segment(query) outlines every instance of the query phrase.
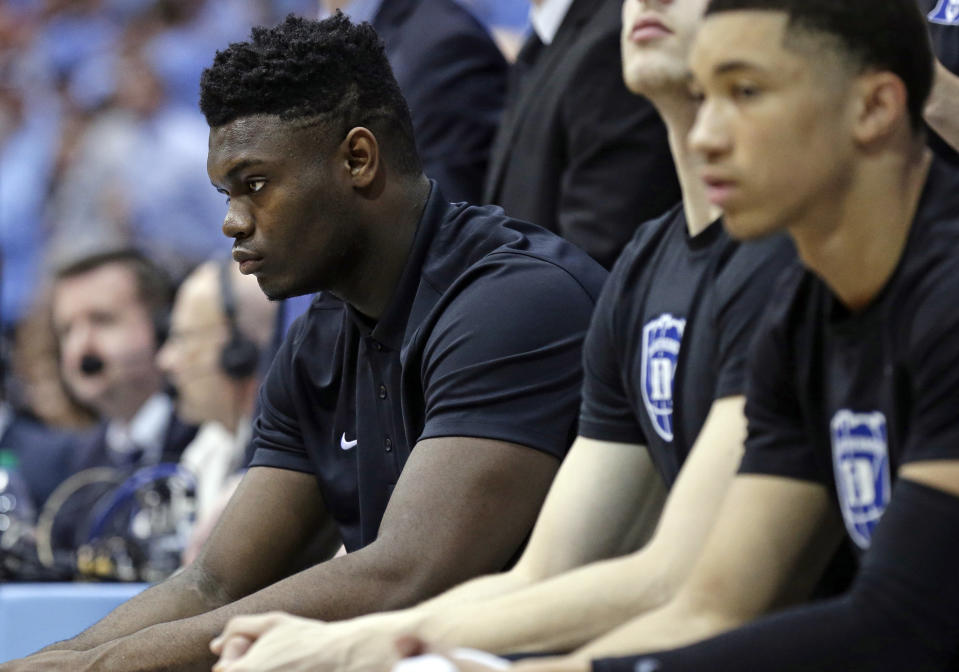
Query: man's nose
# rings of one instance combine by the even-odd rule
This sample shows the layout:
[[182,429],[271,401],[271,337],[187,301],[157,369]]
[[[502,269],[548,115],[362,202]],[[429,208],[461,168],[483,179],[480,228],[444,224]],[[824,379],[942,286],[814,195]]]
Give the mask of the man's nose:
[[89,355],[99,355],[94,331],[89,325],[78,324],[71,327],[61,340],[61,351],[71,366],[78,366],[83,357]]
[[253,233],[252,219],[247,211],[235,199],[231,201],[222,226],[222,231],[225,236],[236,239],[241,239],[249,237]]
[[700,106],[694,124],[689,133],[688,142],[690,150],[701,156],[707,161],[714,160],[729,150],[731,144],[723,113],[719,106],[707,101]]

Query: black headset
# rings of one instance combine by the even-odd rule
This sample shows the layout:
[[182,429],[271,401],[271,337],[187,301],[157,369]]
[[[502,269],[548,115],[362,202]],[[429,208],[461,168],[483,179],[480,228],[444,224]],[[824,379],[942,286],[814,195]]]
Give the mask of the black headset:
[[222,349],[220,356],[220,367],[228,377],[240,380],[251,377],[258,368],[260,356],[260,349],[258,345],[240,331],[236,315],[237,311],[236,300],[230,276],[232,260],[226,259],[220,266],[220,287],[221,305],[227,320],[230,332],[229,339]]

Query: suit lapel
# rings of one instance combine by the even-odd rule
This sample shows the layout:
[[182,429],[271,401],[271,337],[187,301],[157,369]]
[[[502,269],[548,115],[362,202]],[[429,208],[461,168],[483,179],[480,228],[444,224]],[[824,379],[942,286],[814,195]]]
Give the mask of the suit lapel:
[[[508,108],[504,116],[491,155],[484,201],[488,202],[497,200],[514,143],[527,116],[534,107],[533,103],[549,83],[555,70],[565,59],[570,49],[591,17],[599,13],[599,8],[604,0],[574,0],[550,45],[541,47],[536,61],[527,72],[513,80],[514,90],[510,92]],[[538,41],[535,34],[530,38]]]
[[417,0],[383,0],[371,23],[381,38],[385,40],[385,36],[390,33],[403,23],[408,15],[414,8]]

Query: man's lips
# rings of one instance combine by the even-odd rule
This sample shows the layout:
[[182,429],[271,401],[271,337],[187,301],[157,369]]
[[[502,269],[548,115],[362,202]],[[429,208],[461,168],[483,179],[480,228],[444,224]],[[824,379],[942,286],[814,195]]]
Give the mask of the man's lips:
[[262,265],[263,257],[248,251],[240,249],[233,249],[233,259],[238,263],[241,274],[249,274],[255,272]]
[[630,39],[635,43],[641,44],[667,36],[673,33],[659,19],[651,17],[646,17],[638,20],[634,23],[630,33]]
[[702,173],[701,178],[706,188],[707,198],[711,204],[721,207],[724,207],[732,197],[737,187],[735,181],[725,176],[713,173]]

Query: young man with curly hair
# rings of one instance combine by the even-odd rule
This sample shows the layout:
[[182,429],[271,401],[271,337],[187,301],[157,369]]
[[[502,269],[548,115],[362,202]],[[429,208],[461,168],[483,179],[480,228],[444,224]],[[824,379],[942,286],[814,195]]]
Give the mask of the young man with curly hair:
[[[208,646],[232,615],[280,609],[329,621],[413,604],[469,577],[503,568],[515,556],[529,532],[553,476],[573,436],[581,379],[581,345],[606,272],[582,251],[538,227],[508,218],[499,209],[450,204],[420,170],[409,114],[374,30],[338,15],[319,23],[291,17],[274,29],[254,29],[252,39],[219,53],[201,81],[201,107],[210,126],[208,174],[229,203],[222,231],[233,240],[233,257],[271,299],[320,291],[307,313],[292,327],[263,386],[254,433],[255,454],[251,468],[198,559],[178,575],[138,596],[74,639],[3,669],[139,670],[208,669],[213,661]],[[325,560],[295,574],[297,554],[311,543],[320,545]],[[350,553],[326,561],[342,542]]]

